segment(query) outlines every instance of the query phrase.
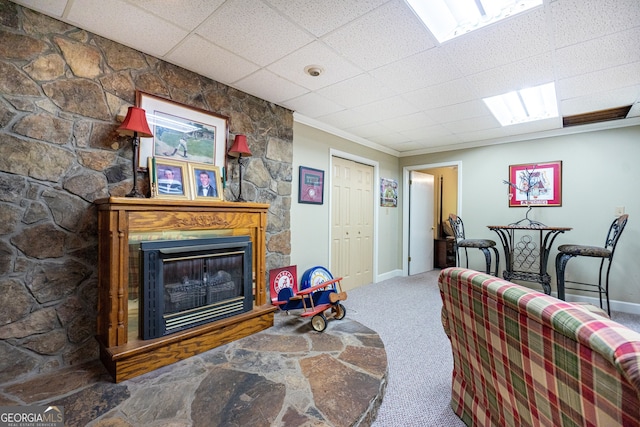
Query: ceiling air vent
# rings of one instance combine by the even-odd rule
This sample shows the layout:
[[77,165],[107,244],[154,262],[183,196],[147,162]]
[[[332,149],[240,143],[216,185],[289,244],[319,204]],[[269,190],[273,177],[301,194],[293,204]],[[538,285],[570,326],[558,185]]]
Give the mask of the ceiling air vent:
[[563,117],[563,127],[567,127],[581,125],[596,123],[621,119],[625,118],[631,109],[631,105],[626,106],[603,110],[581,114]]

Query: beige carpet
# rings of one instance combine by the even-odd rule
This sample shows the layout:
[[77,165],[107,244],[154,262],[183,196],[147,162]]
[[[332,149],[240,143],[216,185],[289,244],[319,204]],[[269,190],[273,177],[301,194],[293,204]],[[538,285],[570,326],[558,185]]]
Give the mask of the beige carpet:
[[[391,279],[379,283],[367,285],[350,291],[348,300],[344,302],[348,317],[376,331],[384,343],[388,359],[388,385],[383,401],[373,427],[433,427],[444,426],[448,427],[465,426],[449,407],[452,366],[452,358],[449,340],[444,333],[440,321],[441,301],[437,284],[439,269],[418,275]],[[640,332],[640,316],[624,313],[612,312],[612,319]]]

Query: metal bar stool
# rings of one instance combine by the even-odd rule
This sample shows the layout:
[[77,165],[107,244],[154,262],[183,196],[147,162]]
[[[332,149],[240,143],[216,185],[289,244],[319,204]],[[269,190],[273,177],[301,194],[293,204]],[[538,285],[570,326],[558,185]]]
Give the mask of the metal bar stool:
[[[629,216],[625,213],[613,221],[609,229],[605,242],[604,247],[569,244],[565,244],[558,247],[559,252],[555,260],[556,268],[558,299],[565,300],[565,289],[580,290],[587,292],[599,292],[600,308],[603,308],[603,300],[602,295],[605,295],[607,306],[607,312],[610,316],[609,291],[609,276],[616,245],[626,225]],[[597,284],[565,280],[565,270],[567,262],[572,258],[578,256],[583,256],[601,259],[598,282]],[[572,287],[565,287],[565,283],[578,284],[589,287],[594,287],[597,289],[588,289]],[[608,261],[605,279],[603,285],[603,270],[605,261]]]
[[499,255],[495,241],[488,239],[466,239],[464,227],[462,219],[458,216],[454,214],[449,214],[449,222],[454,234],[455,240],[454,246],[457,258],[457,265],[460,266],[460,257],[459,248],[465,248],[466,266],[468,269],[468,255],[467,248],[475,248],[481,250],[485,256],[486,266],[486,273],[491,275],[491,254],[489,250],[490,248],[495,254],[495,272],[494,276],[498,276],[499,264]]

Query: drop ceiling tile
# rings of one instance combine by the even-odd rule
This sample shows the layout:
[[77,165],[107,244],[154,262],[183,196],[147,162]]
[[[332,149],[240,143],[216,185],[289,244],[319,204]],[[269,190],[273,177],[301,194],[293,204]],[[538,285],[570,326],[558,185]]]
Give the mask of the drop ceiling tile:
[[304,27],[313,34],[318,37],[322,36],[331,31],[367,13],[389,0],[361,0],[355,1],[333,0],[297,0],[292,2],[292,0],[266,0],[274,7],[297,23]]
[[436,47],[400,60],[371,71],[371,75],[391,88],[398,93],[403,93],[452,80],[462,77],[462,74],[444,50]]
[[[191,35],[173,51],[169,53],[166,57],[168,61],[200,74],[211,78],[219,82],[230,85],[238,80],[243,78],[257,70],[258,66],[228,51],[221,48],[197,35]],[[207,55],[199,56],[194,56],[192,52],[207,52]]]
[[606,91],[614,90],[627,87],[631,87],[638,84],[638,77],[640,74],[640,61],[633,63],[624,65],[560,80],[557,87],[557,91],[559,99],[568,99],[601,92]]
[[45,1],[41,0],[12,0],[13,2],[24,6],[30,9],[41,12],[49,16],[53,16],[58,18],[62,17],[62,15],[66,6],[67,0],[49,0]]
[[539,55],[514,62],[472,75],[467,76],[467,80],[474,89],[476,94],[481,98],[489,97],[506,93],[551,82],[555,80],[553,62],[551,52]]
[[224,2],[224,0],[183,0],[179,1],[153,0],[134,0],[134,4],[170,22],[190,31],[194,29],[200,24]]
[[473,100],[459,104],[447,106],[427,111],[427,113],[436,123],[445,123],[478,117],[486,116],[491,114],[489,110],[482,100]]
[[627,116],[628,118],[635,117],[640,117],[640,102],[636,102],[631,108]]
[[504,132],[509,135],[513,136],[527,134],[533,134],[546,131],[558,129],[562,128],[562,118],[560,117],[559,117],[529,122],[503,127]]
[[365,114],[355,112],[354,110],[346,110],[334,112],[318,117],[320,121],[327,123],[339,129],[342,129],[371,123],[371,117]]
[[127,3],[119,0],[111,0],[107,2],[100,0],[85,0],[81,2],[73,2],[67,16],[70,22],[82,28],[90,28],[92,32],[157,57],[162,57],[187,35],[186,31]]
[[454,39],[442,45],[442,49],[447,52],[460,70],[466,74],[474,74],[529,57],[539,55],[552,49],[547,31],[540,31],[541,28],[546,28],[544,10],[540,8],[513,17]]
[[393,97],[356,107],[352,109],[355,113],[364,115],[370,117],[369,122],[374,122],[390,118],[416,113],[417,109],[402,98],[398,96]]
[[640,33],[640,26],[633,29],[577,44],[564,48],[558,49],[556,54],[557,62],[557,76],[561,79],[605,69],[633,62],[640,61],[640,51],[639,47]]
[[457,79],[440,84],[424,88],[411,92],[403,94],[402,97],[419,109],[428,110],[449,105],[453,105],[469,101],[477,97],[466,79]]
[[444,123],[441,125],[455,134],[491,129],[502,127],[492,114],[487,116],[477,117]]
[[448,135],[431,136],[421,141],[423,148],[430,148],[448,146],[454,145],[462,142],[458,136],[453,134],[446,134]]
[[195,31],[202,37],[259,65],[265,66],[311,42],[313,38],[270,7],[257,0],[228,0]]
[[426,29],[418,20],[402,0],[393,0],[326,36],[322,39],[331,47],[342,54],[367,71],[398,60],[435,46],[433,39]]
[[351,108],[383,99],[392,97],[395,93],[367,74],[363,73],[349,79],[318,90],[317,93],[348,108]]
[[562,100],[560,103],[560,115],[567,116],[602,110],[630,105],[637,101],[640,90],[640,85],[634,85],[636,86],[619,89],[614,91],[601,92],[580,97]]
[[368,124],[351,127],[344,129],[348,132],[361,137],[366,138],[376,137],[392,133],[392,130],[387,128],[379,123],[369,123]]
[[388,128],[400,130],[411,130],[428,126],[436,125],[436,122],[424,112],[418,112],[410,114],[382,120],[379,122]]
[[[310,90],[315,90],[347,79],[362,73],[362,70],[347,61],[341,56],[321,42],[315,41],[301,48],[268,66],[269,70],[293,82]],[[313,77],[305,72],[305,67],[310,65],[316,65],[321,67],[323,71],[319,76]]]
[[392,150],[395,145],[410,142],[407,137],[399,133],[395,132],[390,132],[392,133],[381,134],[370,137],[369,140],[378,144],[385,145],[391,145]]
[[424,148],[424,144],[419,142],[413,141],[398,141],[400,142],[392,141],[388,142],[378,142],[388,144],[392,148],[400,152],[405,152],[417,150]]
[[283,102],[282,105],[311,118],[316,118],[330,114],[343,111],[344,107],[337,104],[313,92],[311,92]]
[[640,2],[636,0],[563,0],[550,3],[553,31],[557,47],[564,47],[602,36],[636,27],[640,21]]
[[493,140],[503,138],[510,136],[510,133],[506,132],[504,127],[499,126],[499,127],[489,129],[479,130],[461,133],[456,134],[461,142],[471,142],[478,141]]
[[306,89],[280,77],[266,70],[262,69],[238,81],[234,85],[236,88],[263,99],[269,99],[276,103],[281,103],[286,100],[298,97],[308,92]]
[[450,130],[441,125],[435,125],[431,126],[426,126],[422,128],[410,130],[402,130],[400,133],[405,136],[411,140],[424,141],[429,141],[435,138],[440,138],[449,135],[453,134]]

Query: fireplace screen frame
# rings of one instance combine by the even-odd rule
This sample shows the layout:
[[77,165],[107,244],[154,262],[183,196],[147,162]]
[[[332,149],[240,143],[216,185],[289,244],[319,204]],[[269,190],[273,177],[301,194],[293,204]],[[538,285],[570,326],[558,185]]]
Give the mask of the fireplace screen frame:
[[[194,239],[142,241],[140,245],[140,266],[139,337],[144,340],[157,338],[253,310],[252,247],[250,236],[231,236]],[[165,287],[163,274],[166,262],[173,262],[180,259],[203,258],[222,256],[238,256],[242,256],[242,277],[239,286],[243,295],[223,301],[206,304],[201,307],[185,310],[185,313],[197,320],[183,323],[173,320],[177,316],[165,314]]]

